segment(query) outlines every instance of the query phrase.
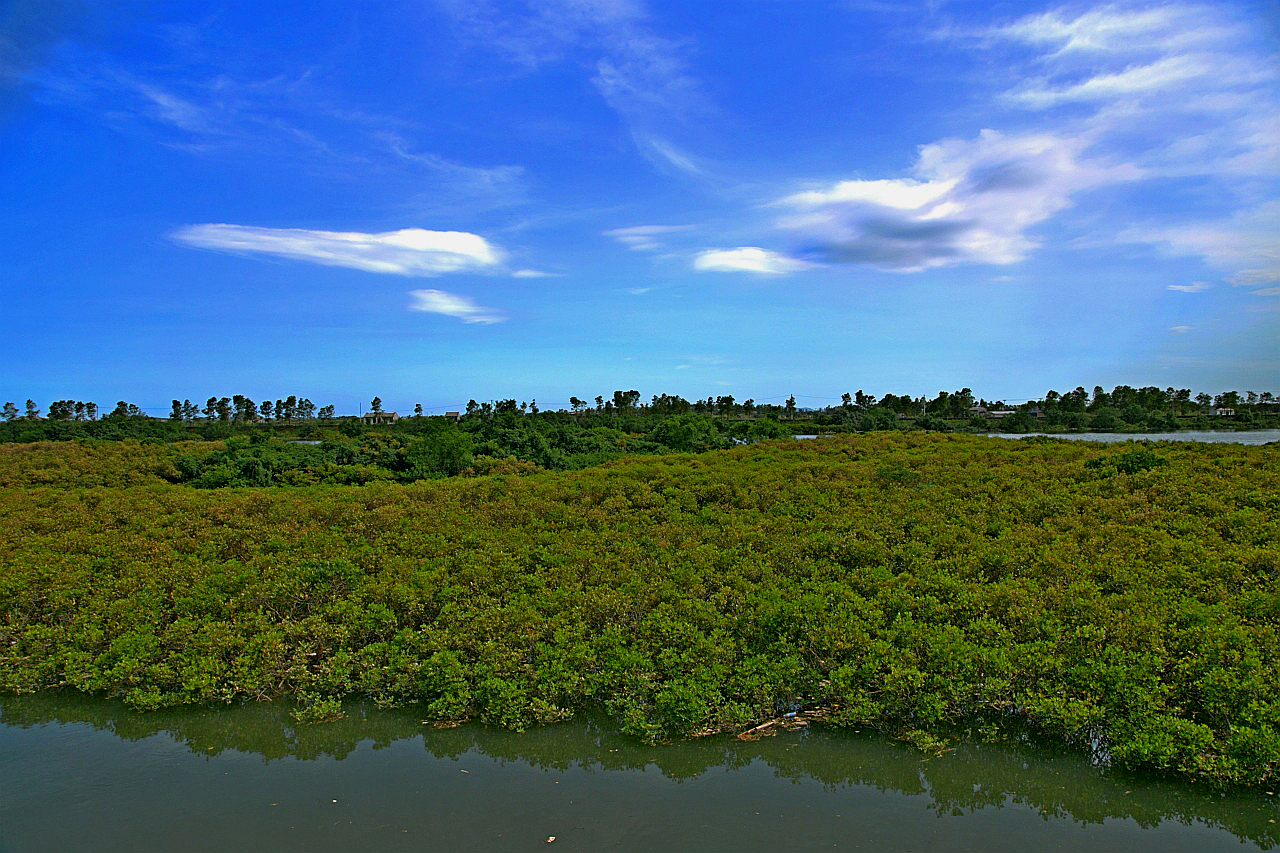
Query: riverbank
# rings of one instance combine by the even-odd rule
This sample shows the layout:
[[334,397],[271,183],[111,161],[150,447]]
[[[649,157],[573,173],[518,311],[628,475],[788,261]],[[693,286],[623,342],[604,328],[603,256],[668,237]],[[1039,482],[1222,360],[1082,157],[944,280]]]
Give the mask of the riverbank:
[[877,729],[924,743],[966,719],[992,737],[1029,726],[1117,764],[1227,783],[1269,783],[1280,765],[1280,608],[1277,590],[1280,454],[1275,447],[1175,443],[1127,450],[1044,440],[1012,442],[969,436],[881,433],[815,442],[772,442],[705,454],[624,459],[584,471],[512,473],[415,483],[203,490],[168,483],[150,446],[138,445],[138,468],[127,487],[102,486],[83,447],[50,445],[0,454],[1,687],[12,692],[66,686],[124,697],[136,709],[291,695],[302,700],[301,720],[331,717],[343,696],[364,695],[384,705],[415,701],[433,721],[476,719],[515,729],[566,718],[586,707],[606,707],[624,732],[648,741],[744,730],[792,709],[829,706],[834,724]]

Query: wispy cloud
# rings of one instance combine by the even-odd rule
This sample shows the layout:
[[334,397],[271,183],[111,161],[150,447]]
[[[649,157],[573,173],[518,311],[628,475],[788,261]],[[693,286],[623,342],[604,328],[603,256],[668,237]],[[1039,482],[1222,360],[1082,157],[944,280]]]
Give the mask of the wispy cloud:
[[1119,241],[1155,243],[1173,255],[1200,255],[1217,267],[1235,270],[1228,280],[1235,286],[1255,286],[1280,280],[1280,201],[1272,201],[1240,210],[1228,219],[1172,226],[1153,224],[1126,228],[1117,235]]
[[358,173],[370,179],[384,179],[387,174],[408,178],[438,202],[457,208],[460,201],[492,208],[525,201],[525,171],[517,165],[469,165],[420,148],[412,138],[423,130],[414,122],[342,104],[344,97],[309,67],[260,78],[237,77],[216,63],[217,51],[194,34],[179,44],[158,44],[157,51],[172,51],[170,61],[148,67],[67,45],[56,69],[39,69],[29,73],[38,101],[80,109],[125,134],[145,136],[164,146],[208,157],[267,156],[281,163],[350,177]]
[[778,275],[796,272],[809,268],[811,264],[776,252],[757,247],[741,247],[732,249],[718,249],[701,252],[695,257],[693,265],[696,270],[703,271],[730,272],[750,272],[771,275]]
[[1197,281],[1187,285],[1168,285],[1168,289],[1178,291],[1191,293],[1202,292],[1210,287],[1209,283],[1202,281]]
[[467,324],[492,324],[505,321],[507,318],[498,314],[491,309],[478,306],[467,297],[432,289],[421,289],[408,292],[414,299],[413,303],[409,306],[410,310],[441,314],[457,318]]
[[678,226],[664,225],[647,225],[618,228],[606,231],[604,234],[615,239],[632,250],[643,251],[651,251],[662,248],[663,244],[660,238],[666,235],[690,230],[695,226],[683,225]]
[[643,3],[633,0],[528,0],[500,5],[489,0],[438,0],[459,28],[490,49],[494,49],[518,65],[531,70],[542,65],[561,62],[574,54],[593,57],[590,81],[606,104],[624,121],[640,153],[660,169],[705,178],[704,166],[669,140],[673,132],[688,125],[692,119],[717,113],[686,58],[691,48],[687,43],[657,34]]
[[495,267],[502,262],[502,253],[480,235],[455,231],[435,231],[413,228],[381,233],[342,232],[267,228],[222,224],[201,224],[183,228],[173,234],[174,239],[195,247],[236,253],[263,254],[332,266],[347,267],[371,272],[415,276],[429,276]]
[[1193,327],[1188,325],[1179,325],[1170,327],[1170,331],[1178,335],[1185,334],[1193,329]]

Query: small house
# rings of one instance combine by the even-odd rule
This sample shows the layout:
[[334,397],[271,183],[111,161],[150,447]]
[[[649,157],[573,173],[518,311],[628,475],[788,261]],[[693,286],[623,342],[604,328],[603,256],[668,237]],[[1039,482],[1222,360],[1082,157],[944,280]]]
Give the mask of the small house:
[[384,424],[391,424],[399,421],[399,415],[395,412],[370,412],[362,416],[363,423],[367,425]]

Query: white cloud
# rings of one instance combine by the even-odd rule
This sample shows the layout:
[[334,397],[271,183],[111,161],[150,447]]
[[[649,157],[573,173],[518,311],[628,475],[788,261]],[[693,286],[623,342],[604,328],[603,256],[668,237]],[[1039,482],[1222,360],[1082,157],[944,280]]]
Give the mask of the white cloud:
[[195,247],[241,253],[265,254],[326,265],[346,267],[372,272],[413,276],[428,276],[493,267],[502,262],[501,252],[482,237],[466,232],[429,230],[413,228],[381,233],[339,232],[267,228],[221,224],[202,224],[185,227],[172,235],[176,239]]
[[1162,92],[1174,86],[1201,78],[1215,69],[1210,56],[1171,56],[1143,66],[1133,67],[1111,74],[1100,74],[1077,84],[1052,89],[1045,80],[1035,81],[1009,93],[1008,97],[1029,107],[1041,109],[1060,103],[1106,100],[1118,97]]
[[1253,295],[1276,296],[1280,296],[1280,287],[1273,287],[1252,291]]
[[1123,242],[1149,242],[1163,245],[1171,255],[1200,255],[1217,267],[1235,271],[1228,279],[1234,286],[1255,286],[1280,280],[1280,201],[1270,201],[1252,208],[1241,210],[1228,219],[1178,226],[1136,226],[1120,232],[1116,238]]
[[1179,325],[1170,327],[1170,331],[1179,335],[1184,334],[1193,329],[1193,327],[1188,325]]
[[410,310],[442,314],[457,318],[468,324],[491,324],[501,322],[508,318],[495,313],[492,309],[479,306],[466,297],[433,289],[422,289],[409,292],[415,301],[409,306]]
[[511,277],[518,278],[536,278],[555,277],[560,274],[547,272],[531,269],[521,269],[513,272]]
[[1131,55],[1136,51],[1155,49],[1168,50],[1215,43],[1229,42],[1233,33],[1230,28],[1217,23],[1211,10],[1187,5],[1167,4],[1154,8],[1138,10],[1107,6],[1067,19],[1062,11],[1053,11],[1025,17],[1010,25],[993,30],[992,35],[1033,44],[1057,47],[1049,56],[1062,57],[1075,53],[1098,55],[1115,54]]
[[1199,254],[1239,284],[1261,284],[1280,279],[1275,247],[1280,215],[1263,225],[1257,199],[1274,197],[1274,179],[1280,175],[1280,136],[1275,133],[1276,96],[1272,88],[1277,64],[1258,35],[1221,8],[1173,3],[1145,9],[1110,6],[1073,16],[1060,10],[1036,15],[981,33],[986,46],[1012,42],[1037,51],[1030,59],[1011,59],[1005,102],[1031,109],[1039,129],[1007,133],[985,129],[975,138],[942,140],[923,146],[910,174],[871,180],[841,180],[788,195],[775,203],[791,210],[774,223],[802,240],[800,256],[830,263],[854,263],[907,272],[960,263],[1004,264],[1022,259],[1037,248],[1040,239],[1032,229],[1075,204],[1084,192],[1134,180],[1211,179],[1226,198],[1235,192],[1239,209],[1231,220],[1170,226],[1162,223],[1169,211],[1152,205],[1149,224],[1134,227],[1132,206],[1128,222],[1113,224],[1106,209],[1088,212],[1108,241],[1162,243],[1173,253]]
[[699,253],[693,263],[695,270],[727,272],[745,271],[766,274],[785,274],[809,268],[810,264],[779,253],[756,247],[738,247],[740,248],[710,250]]
[[1140,170],[1085,159],[1080,155],[1090,141],[1041,132],[1011,136],[984,129],[975,140],[948,139],[922,147],[911,179],[841,181],[825,190],[810,190],[785,197],[777,203],[795,212],[778,220],[778,226],[795,231],[810,243],[814,255],[828,262],[867,264],[883,268],[910,271],[963,262],[1007,264],[1024,258],[1037,244],[1024,232],[1071,204],[1072,195],[1085,189],[1141,176]]
[[642,251],[651,251],[661,248],[663,244],[658,238],[665,235],[688,230],[694,226],[649,225],[618,228],[603,232],[607,236],[612,237],[633,250]]
[[1169,285],[1167,289],[1191,293],[1204,291],[1210,287],[1209,283],[1202,281],[1197,281],[1187,285]]
[[943,196],[955,187],[955,181],[928,182],[924,183],[908,179],[889,179],[885,180],[849,180],[839,182],[828,191],[810,191],[798,193],[783,199],[783,203],[802,208],[823,206],[828,204],[862,202],[906,210],[916,209]]
[[633,138],[640,152],[663,171],[668,171],[667,167],[673,167],[679,172],[701,178],[708,177],[704,169],[696,163],[693,157],[661,138],[650,134],[634,133]]

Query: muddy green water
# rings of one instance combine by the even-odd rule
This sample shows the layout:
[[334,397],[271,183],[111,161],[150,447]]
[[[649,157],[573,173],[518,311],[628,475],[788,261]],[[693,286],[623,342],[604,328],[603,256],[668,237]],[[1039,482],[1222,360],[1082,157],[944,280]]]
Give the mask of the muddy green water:
[[875,734],[813,728],[745,744],[726,736],[650,748],[612,733],[606,721],[575,721],[521,733],[470,725],[442,730],[423,725],[410,709],[386,711],[351,704],[345,720],[296,727],[283,704],[136,714],[116,702],[52,694],[0,698],[0,851],[148,850],[687,851],[810,850],[919,851],[1232,851],[1280,846],[1276,798],[1263,791],[1220,792],[1097,768],[1075,752],[1029,742],[1008,746],[969,744],[932,760]]

